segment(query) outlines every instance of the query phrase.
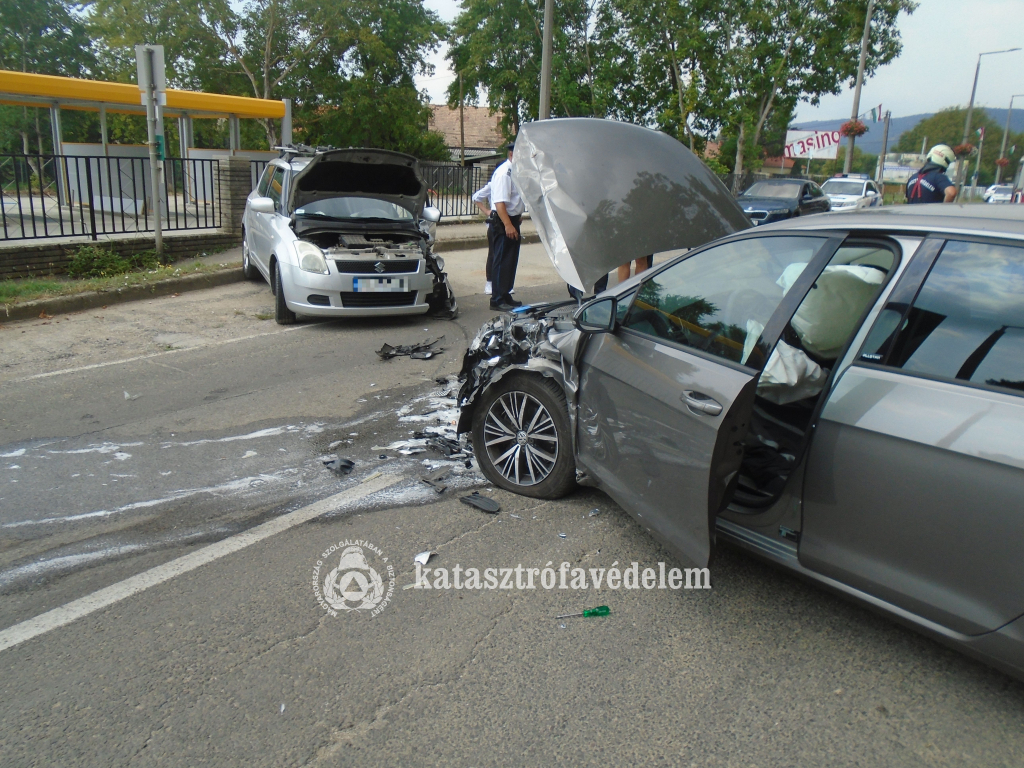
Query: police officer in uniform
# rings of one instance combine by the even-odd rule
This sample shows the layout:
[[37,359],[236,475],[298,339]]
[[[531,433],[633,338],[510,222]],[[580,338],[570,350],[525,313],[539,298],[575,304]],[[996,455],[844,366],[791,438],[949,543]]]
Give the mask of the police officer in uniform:
[[955,154],[948,145],[941,144],[935,146],[928,152],[926,164],[913,176],[907,181],[906,196],[908,204],[953,202],[957,194],[956,185],[945,175],[949,164],[955,160]]
[[509,311],[523,304],[511,297],[519,258],[521,221],[525,205],[511,178],[514,142],[507,145],[508,159],[496,168],[490,182],[490,200],[492,215],[490,226],[494,232],[494,253],[492,269],[492,287],[490,309]]

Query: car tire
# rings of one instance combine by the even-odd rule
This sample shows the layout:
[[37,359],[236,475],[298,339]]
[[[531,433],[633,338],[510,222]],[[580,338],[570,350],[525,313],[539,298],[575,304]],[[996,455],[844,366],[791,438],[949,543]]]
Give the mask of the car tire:
[[497,486],[521,495],[546,499],[558,499],[576,487],[576,471],[570,425],[565,395],[560,386],[551,379],[537,374],[519,372],[508,374],[484,392],[474,411],[472,430],[474,453],[483,474]]
[[245,280],[256,280],[260,275],[258,271],[251,261],[250,252],[247,240],[247,234],[243,228],[242,237],[242,272]]
[[286,325],[294,324],[297,318],[296,314],[288,308],[285,299],[285,294],[281,280],[279,267],[276,261],[271,268],[272,281],[274,285],[275,303],[275,319],[277,324]]

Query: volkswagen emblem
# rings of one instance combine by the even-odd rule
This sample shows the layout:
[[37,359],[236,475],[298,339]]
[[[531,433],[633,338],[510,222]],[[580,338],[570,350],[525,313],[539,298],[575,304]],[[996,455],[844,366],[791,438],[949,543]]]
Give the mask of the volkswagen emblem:
[[378,273],[383,273],[385,270],[385,266],[382,264],[384,263],[377,261],[374,266],[374,270]]

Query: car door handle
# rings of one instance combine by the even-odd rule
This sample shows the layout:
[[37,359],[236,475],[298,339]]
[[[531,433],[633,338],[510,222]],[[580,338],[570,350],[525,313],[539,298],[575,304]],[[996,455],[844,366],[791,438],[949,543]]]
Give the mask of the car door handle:
[[682,395],[681,398],[690,410],[696,413],[712,416],[716,416],[722,413],[722,405],[713,399],[702,393],[690,390],[685,390]]

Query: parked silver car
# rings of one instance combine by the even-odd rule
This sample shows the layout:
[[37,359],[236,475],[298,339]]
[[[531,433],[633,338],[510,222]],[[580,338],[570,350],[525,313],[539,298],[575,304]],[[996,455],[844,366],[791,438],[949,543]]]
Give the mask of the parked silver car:
[[823,183],[821,189],[829,197],[832,211],[849,211],[867,208],[881,207],[883,203],[878,185],[866,174],[844,174],[837,174]]
[[[589,301],[523,308],[483,326],[465,355],[459,430],[470,431],[480,467],[493,484],[526,495],[554,499],[581,484],[598,486],[691,565],[706,566],[717,542],[725,541],[852,597],[1024,679],[1024,209],[1013,206],[905,206],[817,216],[744,231],[738,207],[721,184],[683,147],[656,133],[607,121],[565,120],[524,125],[517,140],[515,174],[554,263],[565,279],[582,289],[613,265],[699,234],[731,229],[734,233],[691,249]],[[615,154],[615,177],[603,182],[601,161]]]
[[344,316],[418,314],[430,312],[453,319],[459,310],[441,259],[432,249],[439,210],[426,205],[428,192],[416,159],[400,153],[371,149],[314,150],[289,148],[268,164],[256,189],[249,196],[243,218],[243,272],[249,280],[261,275],[269,282],[276,299],[276,321],[282,324],[293,323],[298,315],[340,317]]

